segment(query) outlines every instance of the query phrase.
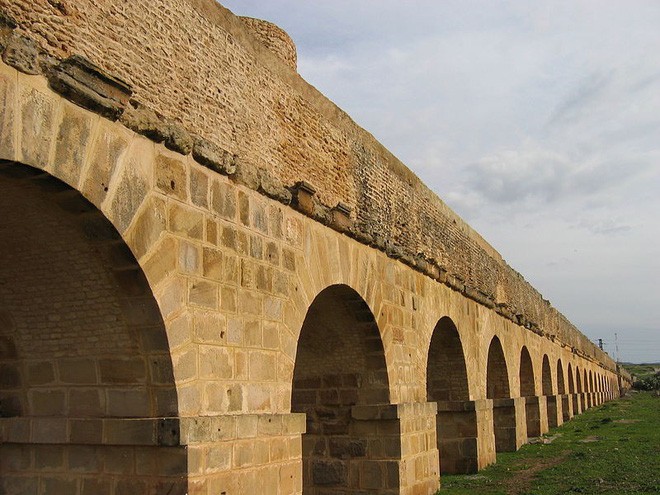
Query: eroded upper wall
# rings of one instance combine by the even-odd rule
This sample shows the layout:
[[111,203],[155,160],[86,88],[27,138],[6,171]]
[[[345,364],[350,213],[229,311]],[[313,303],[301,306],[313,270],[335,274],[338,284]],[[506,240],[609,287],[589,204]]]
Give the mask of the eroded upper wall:
[[[254,170],[266,171],[271,180],[289,187],[303,180],[315,186],[318,203],[331,208],[341,202],[351,210],[352,236],[383,250],[534,331],[555,338],[602,362],[612,362],[581,334],[534,289],[502,260],[501,256],[454,213],[412,173],[368,133],[295,73],[294,69],[260,41],[258,33],[213,0],[106,0],[102,2],[87,0],[0,0],[0,7],[16,21],[16,31],[36,40],[40,48],[56,59],[81,54],[109,74],[126,82],[133,89],[132,100],[237,156],[238,173]],[[320,208],[319,219],[326,219],[327,209]]]

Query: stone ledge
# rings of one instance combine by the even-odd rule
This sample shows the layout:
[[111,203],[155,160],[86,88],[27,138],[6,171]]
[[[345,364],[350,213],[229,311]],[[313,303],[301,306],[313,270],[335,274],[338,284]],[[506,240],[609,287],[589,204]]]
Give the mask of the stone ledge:
[[0,443],[45,444],[61,444],[147,446],[171,446],[190,445],[228,440],[299,435],[305,432],[305,414],[299,413],[273,414],[184,418],[72,418],[28,417],[0,418]]
[[503,408],[514,407],[518,404],[519,406],[526,403],[526,397],[518,397],[516,398],[505,398],[493,399],[493,408]]
[[493,405],[493,399],[479,399],[481,400],[465,401],[437,401],[437,409],[438,413],[445,412],[458,412],[479,411],[492,409]]
[[360,420],[391,420],[400,419],[409,416],[435,415],[437,410],[437,406],[435,402],[426,402],[424,403],[385,404],[373,405],[356,405],[351,407],[351,415],[353,419]]

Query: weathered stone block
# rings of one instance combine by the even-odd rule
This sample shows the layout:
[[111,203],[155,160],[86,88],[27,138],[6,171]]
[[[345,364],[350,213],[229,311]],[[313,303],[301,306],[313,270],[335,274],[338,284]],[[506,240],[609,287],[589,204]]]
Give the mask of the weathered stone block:
[[211,206],[214,212],[224,219],[229,220],[234,220],[237,212],[237,199],[235,187],[230,184],[215,179],[211,187]]
[[203,281],[196,281],[191,283],[189,290],[188,300],[190,304],[201,306],[212,309],[217,309],[219,300],[219,286],[213,282]]
[[14,31],[10,36],[4,48],[2,55],[3,61],[7,64],[26,74],[35,75],[41,72],[39,61],[39,51],[37,45],[33,40]]
[[101,419],[73,419],[69,421],[70,425],[70,432],[69,439],[71,443],[80,444],[99,444],[102,442],[103,430],[103,424]]
[[149,394],[146,390],[140,389],[111,389],[107,391],[106,407],[107,409],[107,415],[113,417],[148,417],[151,412],[151,406]]
[[56,66],[48,75],[51,87],[68,99],[81,106],[112,120],[119,118],[127,104],[132,92],[127,84],[115,77],[109,75],[80,55],[73,55]]
[[155,161],[155,184],[156,188],[165,194],[176,198],[183,201],[187,200],[188,188],[186,166],[183,161],[173,156],[158,154]]
[[111,384],[130,384],[145,383],[147,375],[145,361],[140,358],[114,358],[112,359],[103,359],[99,360],[99,367],[101,382]]
[[4,73],[0,73],[0,108],[4,109],[0,117],[0,158],[10,160],[15,159],[17,145],[15,136],[16,116],[16,85],[14,80]]
[[199,211],[183,207],[173,202],[168,209],[169,217],[169,226],[171,232],[182,235],[189,238],[199,240],[203,239],[204,219],[203,214]]
[[74,417],[88,417],[101,416],[105,410],[105,398],[101,390],[95,389],[80,389],[76,388],[71,390],[69,393],[69,414]]
[[348,470],[345,462],[341,461],[319,460],[312,460],[312,480],[315,485],[324,486],[347,487],[348,481]]
[[22,89],[19,95],[19,104],[21,119],[21,133],[20,137],[21,145],[21,162],[40,168],[45,168],[49,163],[50,147],[53,139],[54,117],[55,104],[53,99],[38,90],[29,87]]
[[77,185],[81,173],[90,139],[92,128],[98,118],[68,103],[64,103],[62,107],[61,120],[59,122],[52,168],[54,175],[71,185]]

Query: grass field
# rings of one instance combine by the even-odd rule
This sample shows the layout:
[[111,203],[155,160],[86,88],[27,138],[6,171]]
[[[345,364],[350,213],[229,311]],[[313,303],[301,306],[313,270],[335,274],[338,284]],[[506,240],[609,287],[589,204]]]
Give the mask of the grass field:
[[622,363],[625,369],[635,376],[639,379],[644,378],[655,373],[660,369],[660,363],[648,363],[642,364]]
[[627,397],[590,410],[544,435],[544,443],[527,444],[515,453],[498,454],[496,464],[474,475],[442,476],[440,495],[543,495],[586,494],[637,495],[660,494],[660,398],[649,392],[633,392]]

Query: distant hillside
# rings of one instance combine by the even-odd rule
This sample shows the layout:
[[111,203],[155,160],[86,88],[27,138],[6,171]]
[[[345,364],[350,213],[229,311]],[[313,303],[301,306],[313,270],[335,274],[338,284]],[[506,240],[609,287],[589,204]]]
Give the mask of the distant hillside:
[[637,379],[641,379],[654,374],[660,371],[660,363],[644,363],[640,364],[630,363],[620,363],[623,367],[631,373]]

